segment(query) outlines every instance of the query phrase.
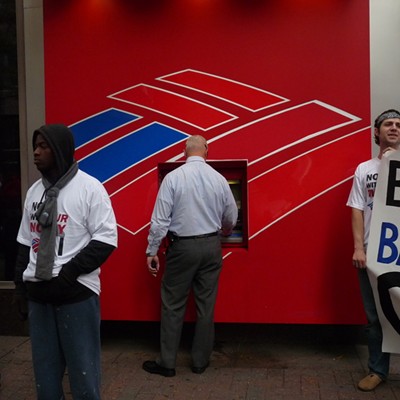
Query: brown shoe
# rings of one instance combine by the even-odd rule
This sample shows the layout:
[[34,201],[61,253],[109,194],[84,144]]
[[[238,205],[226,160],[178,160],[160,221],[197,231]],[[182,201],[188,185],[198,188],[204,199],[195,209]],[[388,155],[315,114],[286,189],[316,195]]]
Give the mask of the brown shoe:
[[371,373],[361,380],[358,384],[358,388],[362,391],[373,391],[382,381],[382,379],[377,375],[373,373]]

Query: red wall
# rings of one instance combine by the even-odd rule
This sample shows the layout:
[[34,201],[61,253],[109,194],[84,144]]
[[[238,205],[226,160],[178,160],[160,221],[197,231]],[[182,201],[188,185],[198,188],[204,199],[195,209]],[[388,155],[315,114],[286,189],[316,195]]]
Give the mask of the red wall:
[[[152,122],[163,123],[189,135],[202,133],[210,142],[210,158],[215,159],[249,159],[248,175],[249,241],[247,249],[227,249],[216,310],[216,320],[231,322],[308,323],[352,324],[365,322],[355,274],[351,264],[352,244],[350,224],[350,211],[345,205],[356,165],[370,157],[369,16],[368,2],[364,0],[345,1],[277,0],[182,0],[98,1],[44,0],[46,122],[62,122],[73,125],[113,106],[141,117],[122,129],[83,144],[77,151],[77,158],[82,159],[121,137]],[[179,143],[155,153],[104,182],[112,198],[119,225],[119,247],[102,270],[102,310],[104,319],[154,320],[159,318],[159,281],[148,274],[145,264],[146,236],[158,183],[155,166],[181,154],[182,147]],[[121,101],[111,95],[139,84],[166,90],[233,115],[234,119],[213,125],[201,111],[185,119],[189,112],[180,108],[180,103],[156,97],[143,85],[132,102]],[[234,84],[235,103],[156,78],[190,69],[199,72],[191,84],[204,74]],[[266,92],[276,96],[277,101],[264,107],[245,108],[256,94]],[[239,96],[237,89],[248,87],[252,90]],[[127,153],[134,154],[140,149],[127,147]],[[223,92],[220,85],[208,87]]]

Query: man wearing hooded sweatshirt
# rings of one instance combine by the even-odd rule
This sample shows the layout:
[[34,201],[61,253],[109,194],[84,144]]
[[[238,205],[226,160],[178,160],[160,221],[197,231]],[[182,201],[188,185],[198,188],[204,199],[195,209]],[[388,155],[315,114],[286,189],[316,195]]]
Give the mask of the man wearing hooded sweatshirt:
[[[21,224],[17,238],[19,245],[15,281],[15,300],[21,315],[25,316],[28,309],[32,356],[38,400],[55,400],[64,399],[62,380],[67,367],[71,390],[74,399],[100,399],[100,312],[99,301],[100,285],[99,274],[101,266],[117,245],[117,234],[116,221],[108,194],[100,182],[79,169],[74,157],[75,146],[72,132],[65,125],[44,125],[33,133],[34,163],[43,176],[29,188],[26,196]],[[26,297],[28,301],[28,308],[24,307]]]

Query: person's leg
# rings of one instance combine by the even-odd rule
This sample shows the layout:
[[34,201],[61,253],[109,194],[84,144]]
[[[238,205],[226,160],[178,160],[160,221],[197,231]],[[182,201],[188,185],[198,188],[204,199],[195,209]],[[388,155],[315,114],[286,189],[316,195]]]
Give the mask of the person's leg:
[[60,339],[65,355],[71,390],[74,400],[100,400],[100,392],[101,369],[100,360],[101,349],[100,336],[100,314],[99,297],[94,295],[84,301],[76,303],[64,305],[57,307],[57,317]]
[[372,288],[368,276],[367,271],[364,269],[358,273],[363,303],[368,323],[366,327],[366,330],[368,342],[369,355],[368,366],[370,372],[378,375],[382,380],[386,379],[389,373],[390,357],[390,353],[382,353],[382,330],[376,307]]
[[192,358],[193,367],[198,368],[202,368],[207,366],[213,349],[215,332],[214,327],[214,311],[217,294],[218,282],[222,266],[222,258],[220,241],[218,237],[211,237],[200,242],[203,253],[203,261],[195,276],[193,284],[193,288],[196,305],[197,316],[191,354]]
[[55,307],[49,304],[43,304],[29,301],[29,328],[32,351],[32,357],[36,386],[38,400],[59,400],[64,398],[63,392],[62,381],[65,370],[65,358],[59,342]]
[[162,281],[161,290],[161,300],[162,304],[161,309],[160,346],[161,347],[160,358],[156,360],[158,364],[166,368],[175,368],[177,354],[179,346],[188,296],[190,292],[191,284],[196,266],[192,261],[195,257],[190,257],[191,253],[188,250],[189,241],[177,241],[168,250],[166,266]]

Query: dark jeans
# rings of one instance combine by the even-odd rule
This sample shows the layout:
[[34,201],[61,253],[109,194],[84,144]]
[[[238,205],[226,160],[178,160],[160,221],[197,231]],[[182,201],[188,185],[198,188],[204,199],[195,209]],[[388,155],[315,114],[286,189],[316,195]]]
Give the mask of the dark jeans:
[[366,269],[360,269],[358,273],[362,297],[365,311],[368,323],[366,329],[368,342],[369,356],[368,365],[369,371],[376,374],[385,380],[389,373],[390,357],[390,353],[382,353],[382,328],[379,320],[374,298],[373,292]]
[[97,295],[93,295],[87,300],[76,303],[58,306],[29,301],[29,323],[33,363],[38,400],[55,400],[64,399],[62,380],[67,367],[68,374],[73,400],[100,400],[100,376],[101,372],[100,359],[100,314],[99,299]]

